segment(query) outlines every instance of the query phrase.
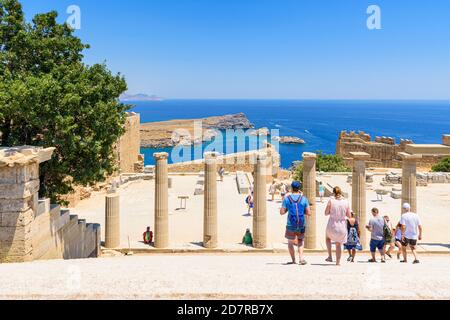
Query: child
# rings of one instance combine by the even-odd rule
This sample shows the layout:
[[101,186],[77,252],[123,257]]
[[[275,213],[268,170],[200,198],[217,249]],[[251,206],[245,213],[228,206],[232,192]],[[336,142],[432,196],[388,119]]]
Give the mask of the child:
[[347,242],[348,243],[344,244],[345,249],[347,249],[349,253],[349,258],[346,260],[353,263],[356,255],[356,250],[362,250],[362,247],[360,243],[360,232],[359,225],[356,219],[355,213],[351,211],[351,216],[352,217],[347,220],[347,227],[348,233]]
[[[384,216],[385,225],[383,230],[384,234],[385,242],[385,246],[384,250],[385,250],[387,256],[392,259],[392,253],[395,249],[395,240],[393,236],[394,232],[395,232],[390,221],[390,220],[389,216]],[[386,252],[386,248],[389,244],[389,248]]]

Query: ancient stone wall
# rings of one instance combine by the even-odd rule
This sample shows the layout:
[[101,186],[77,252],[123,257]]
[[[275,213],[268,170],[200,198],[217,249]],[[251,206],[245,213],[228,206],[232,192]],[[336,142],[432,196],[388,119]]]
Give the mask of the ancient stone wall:
[[[257,154],[265,151],[271,160],[267,162],[269,166],[268,171],[273,175],[277,175],[280,168],[280,154],[272,147],[269,148],[246,152],[236,153],[217,157],[217,167],[224,167],[225,171],[232,172],[242,171],[247,172],[254,172]],[[198,172],[204,171],[204,159],[194,161],[172,164],[169,165],[169,173]]]
[[446,146],[450,146],[450,135],[443,135],[442,144]]
[[368,166],[373,167],[401,167],[401,160],[397,153],[404,152],[406,145],[413,142],[409,140],[402,140],[400,144],[396,144],[394,139],[390,137],[376,137],[374,141],[372,141],[371,136],[363,132],[356,133],[355,131],[350,132],[342,131],[337,142],[336,154],[341,155],[346,161],[347,165],[351,165],[351,152],[364,152],[370,154],[370,158],[367,162]]
[[143,162],[140,157],[140,115],[135,113],[129,113],[126,121],[125,128],[125,134],[120,138],[116,148],[117,160],[120,173],[131,173],[135,172],[136,165]]
[[43,259],[62,258],[66,259],[73,258],[83,258],[100,255],[100,226],[89,224],[75,216],[70,216],[69,211],[63,211],[57,206],[51,206],[48,200],[38,200],[39,182],[39,164],[51,158],[54,148],[43,149],[32,147],[19,147],[15,148],[0,149],[0,262],[22,262]]

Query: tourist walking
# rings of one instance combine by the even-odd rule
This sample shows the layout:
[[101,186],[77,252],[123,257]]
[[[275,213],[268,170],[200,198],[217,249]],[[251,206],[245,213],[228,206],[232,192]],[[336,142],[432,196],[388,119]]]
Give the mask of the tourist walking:
[[284,201],[285,197],[287,193],[287,188],[285,184],[286,183],[282,183],[280,188],[280,192],[282,201]]
[[319,182],[319,190],[320,202],[323,203],[323,199],[325,194],[325,188],[322,182]]
[[380,253],[381,257],[381,262],[385,264],[385,253],[384,249],[385,245],[384,230],[385,223],[384,218],[380,216],[378,208],[373,208],[371,211],[373,218],[370,219],[368,224],[366,227],[369,232],[371,232],[370,250],[371,254],[371,259],[369,259],[369,262],[376,263],[376,250],[378,249]]
[[350,257],[346,260],[353,263],[355,259],[356,254],[356,250],[362,250],[362,247],[360,241],[360,230],[359,225],[354,212],[351,212],[351,216],[347,221],[347,234],[348,232],[347,240],[346,244],[344,246],[346,250],[348,250],[349,256]]
[[296,241],[299,255],[299,264],[303,266],[307,264],[303,254],[304,248],[304,241],[306,229],[306,223],[305,216],[310,216],[310,208],[308,200],[301,191],[301,183],[296,181],[292,182],[292,193],[285,196],[279,213],[282,215],[288,214],[285,236],[288,241],[288,248],[292,261],[287,264],[296,264],[296,259],[294,245]]
[[269,193],[271,197],[271,201],[273,202],[275,197],[276,191],[276,183],[277,182],[273,181],[269,188]]
[[325,213],[329,218],[326,230],[326,242],[328,254],[327,262],[333,262],[332,253],[332,242],[335,242],[336,248],[336,265],[339,267],[342,253],[342,245],[347,242],[347,237],[348,235],[346,218],[351,218],[351,213],[348,200],[343,197],[340,187],[335,187],[333,190],[333,196],[329,201]]
[[246,203],[248,208],[248,213],[246,214],[250,215],[251,215],[251,213],[252,209],[253,211],[254,205],[253,190],[248,196],[246,199]]
[[[399,219],[398,225],[397,223],[394,233],[395,235],[395,245],[398,249],[397,256],[397,260],[401,259],[400,258],[400,256],[403,252],[402,239],[401,231],[402,233],[402,227]],[[404,261],[406,259],[404,255],[403,257]]]
[[[384,250],[387,256],[392,259],[392,253],[394,252],[395,248],[395,236],[394,238],[395,233],[395,229],[394,229],[390,220],[389,216],[385,215],[384,218],[385,223],[384,228],[384,235],[385,245]],[[389,246],[389,250],[386,250],[387,246]]]
[[411,206],[406,202],[403,206],[403,214],[400,221],[401,226],[402,244],[402,248],[404,259],[400,262],[407,263],[407,247],[409,246],[413,254],[414,258],[413,264],[419,264],[420,262],[417,255],[416,248],[418,240],[422,240],[422,226],[421,221],[417,213],[411,212]]
[[224,167],[220,167],[219,171],[218,172],[220,179],[221,182],[225,181],[224,180],[225,171]]

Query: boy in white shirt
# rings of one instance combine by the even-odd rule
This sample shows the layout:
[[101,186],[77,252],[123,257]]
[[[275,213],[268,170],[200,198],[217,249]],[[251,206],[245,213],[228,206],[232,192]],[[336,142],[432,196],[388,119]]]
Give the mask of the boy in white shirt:
[[401,227],[401,233],[402,237],[401,241],[404,260],[400,261],[403,263],[407,263],[407,247],[410,247],[415,259],[413,263],[417,264],[420,262],[417,257],[416,246],[418,240],[422,240],[422,227],[421,222],[419,216],[415,213],[411,212],[411,206],[406,202],[403,206],[403,213],[400,221]]

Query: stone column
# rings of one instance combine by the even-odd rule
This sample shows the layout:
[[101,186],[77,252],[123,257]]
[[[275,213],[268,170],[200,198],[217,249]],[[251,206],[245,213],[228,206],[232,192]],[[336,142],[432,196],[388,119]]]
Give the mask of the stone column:
[[303,190],[304,196],[308,199],[310,206],[311,216],[306,218],[306,227],[305,244],[305,248],[310,249],[315,249],[316,247],[316,184],[316,154],[312,153],[303,153]]
[[267,163],[267,156],[264,154],[260,154],[257,158],[255,167],[254,178],[254,200],[253,231],[253,244],[254,248],[262,249],[267,247],[267,209],[266,205],[267,199],[267,186],[266,182],[267,176],[266,177]]
[[217,153],[213,152],[205,153],[205,175],[204,198],[204,227],[203,246],[206,248],[216,248],[218,243],[217,220]]
[[399,155],[402,159],[402,199],[401,208],[404,203],[409,203],[411,207],[411,211],[417,212],[417,161],[421,159],[423,155],[413,155],[406,153],[399,153]]
[[352,209],[356,216],[360,227],[361,237],[361,243],[366,250],[368,244],[367,235],[367,229],[364,227],[367,225],[366,192],[366,168],[365,161],[370,160],[370,154],[363,152],[349,152],[353,159],[352,191]]
[[114,188],[105,196],[105,248],[120,248],[120,197],[118,192]]
[[155,239],[154,244],[156,248],[165,248],[169,246],[168,223],[169,218],[168,215],[168,153],[155,153],[154,157],[156,161],[155,188],[155,225],[154,229],[155,235]]
[[39,184],[39,164],[51,159],[54,148],[17,147],[0,150],[0,263],[9,262],[23,262],[33,260],[32,231],[32,226],[37,212]]

